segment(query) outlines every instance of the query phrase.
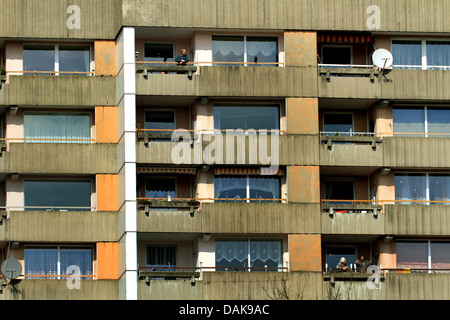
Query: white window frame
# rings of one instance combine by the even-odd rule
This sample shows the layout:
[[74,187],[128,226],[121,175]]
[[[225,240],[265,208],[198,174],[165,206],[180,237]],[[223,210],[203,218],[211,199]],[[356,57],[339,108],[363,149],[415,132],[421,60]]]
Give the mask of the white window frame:
[[[350,50],[350,65],[353,65],[354,58],[353,55],[353,45],[340,45],[334,44],[336,45],[329,44],[325,44],[321,46],[321,59],[323,59],[323,49],[326,48],[349,48]],[[327,65],[326,63],[325,65]]]
[[[66,44],[55,44],[49,43],[51,44],[41,43],[24,43],[22,47],[22,52],[24,51],[24,47],[27,46],[31,46],[44,45],[53,46],[55,51],[55,55],[54,70],[50,70],[49,73],[50,73],[54,72],[55,76],[59,76],[59,47],[60,45],[64,46],[85,47],[89,47],[89,71],[87,72],[93,72],[92,69],[92,65],[93,49],[91,44],[70,44],[72,43]],[[93,74],[87,74],[87,76],[91,76]],[[35,70],[38,71],[45,71],[43,70]],[[74,74],[78,72],[74,71],[73,71]]]
[[[147,190],[147,180],[150,179],[170,179],[175,181],[175,189],[176,199],[178,196],[178,180],[176,176],[163,176],[157,175],[159,176],[146,175],[145,178],[145,194]],[[191,186],[190,187],[191,189]],[[190,192],[191,194],[191,191]]]
[[[425,177],[425,193],[426,199],[420,200],[417,201],[422,201],[426,203],[425,205],[431,205],[430,201],[434,201],[432,200],[430,200],[430,190],[429,177],[431,173],[432,175],[437,174],[450,175],[448,172],[434,172],[430,173],[426,172],[427,173],[421,172],[413,172],[407,171],[409,172],[396,172],[396,174],[407,174],[405,175],[412,174],[417,174],[424,175]],[[400,199],[395,199],[395,201],[402,200]],[[394,182],[394,190],[395,188],[395,180]],[[450,199],[447,200],[450,201]],[[395,194],[395,189],[394,192]]]
[[355,119],[354,112],[336,111],[337,112],[329,111],[325,111],[323,112],[322,113],[322,121],[323,131],[326,132],[325,129],[325,115],[334,114],[351,114],[352,116],[352,131],[349,133],[351,134],[355,132],[354,127],[355,129]]
[[[280,60],[280,36],[278,35],[273,35],[257,34],[253,35],[231,34],[213,34],[211,37],[211,51],[212,49],[213,37],[217,36],[222,37],[228,36],[229,37],[242,37],[244,38],[243,42],[244,44],[243,61],[244,59],[243,64],[239,63],[239,66],[243,66],[247,67],[250,65],[246,64],[250,61],[248,61],[247,42],[247,37],[272,37],[277,39],[277,62],[274,62],[274,64],[279,64]],[[211,62],[213,63],[217,63],[221,64],[218,62],[214,61],[213,57],[213,53],[212,51],[211,57],[213,61]]]
[[173,60],[175,61],[176,56],[175,43],[173,42],[160,42],[146,41],[148,42],[144,42],[142,48],[142,57],[143,61],[147,61],[144,59],[146,58],[145,53],[145,48],[146,44],[151,44],[172,45],[172,50]]
[[146,114],[147,112],[151,112],[168,111],[173,112],[174,116],[174,125],[175,131],[177,128],[177,109],[175,108],[153,108],[149,107],[144,109],[144,110],[143,129],[145,129],[146,118]]
[[[24,248],[24,256],[25,254],[25,250],[27,249],[46,248],[51,249],[55,249],[56,247],[57,253],[57,275],[55,275],[56,280],[57,279],[69,279],[65,277],[61,277],[61,269],[60,264],[61,266],[60,252],[62,246],[64,249],[69,248],[73,248],[90,249],[91,251],[92,265],[92,279],[96,279],[95,270],[95,257],[94,246],[90,245],[77,245],[71,244],[63,245],[59,244],[55,245],[46,244],[42,245],[37,244],[34,244],[30,245],[25,245]],[[24,258],[24,273],[25,273],[26,268],[26,261]],[[24,274],[24,275],[25,279],[28,275]],[[81,277],[81,279],[85,278],[86,277]]]
[[440,70],[450,70],[450,66],[428,66],[427,59],[427,41],[436,41],[449,42],[450,40],[450,39],[444,39],[432,38],[428,39],[418,38],[391,38],[391,48],[392,50],[393,42],[396,41],[419,41],[421,42],[422,54],[422,58],[421,60],[422,64],[421,66],[417,65],[418,66],[412,65],[395,65],[395,60],[394,63],[393,68],[399,67],[401,68],[405,67],[407,69],[415,69],[415,67],[420,68],[422,69],[420,70],[428,70],[431,68],[432,70],[436,68]]
[[[424,117],[424,133],[423,137],[430,137],[429,133],[428,122],[428,108],[432,108],[435,106],[429,105],[422,106],[424,105],[417,106],[411,105],[410,106],[406,105],[398,105],[393,107],[395,108],[393,109],[407,109],[408,107],[418,109],[422,109],[423,107]],[[400,134],[402,133],[399,134],[407,136],[406,135],[409,133]],[[446,108],[442,110],[449,110],[450,112],[450,108],[448,109]],[[431,138],[432,137],[435,135],[431,134]]]
[[[449,243],[449,241],[443,240],[433,240],[427,239],[429,240],[419,239],[400,239],[402,240],[397,240],[396,243],[401,242],[399,243],[418,242],[422,242],[422,243],[426,242],[427,244],[427,254],[428,260],[427,259],[428,266],[427,264],[428,272],[428,273],[432,273],[432,260],[431,243],[434,242],[434,243],[439,242]],[[397,258],[396,260],[396,267],[397,265]]]

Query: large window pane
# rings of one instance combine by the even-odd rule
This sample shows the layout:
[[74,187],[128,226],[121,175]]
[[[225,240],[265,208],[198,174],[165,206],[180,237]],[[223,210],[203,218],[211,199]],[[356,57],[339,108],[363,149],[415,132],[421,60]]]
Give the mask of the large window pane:
[[[91,122],[89,114],[67,113],[24,113],[24,137],[32,140],[25,140],[25,142],[58,143],[90,143],[91,135]],[[50,140],[52,139],[63,139],[61,140]]]
[[[212,46],[213,62],[244,62],[244,36],[212,36]],[[215,64],[221,65],[232,66],[230,65],[239,66],[243,64]]]
[[[430,201],[450,201],[450,175],[434,174],[429,174],[429,191]],[[446,202],[441,203],[432,203],[430,204],[445,205],[449,205],[450,203]]]
[[[24,255],[25,263],[25,275],[58,275],[58,260],[57,249],[55,248],[36,249],[32,248],[25,248],[25,257]],[[25,277],[30,279],[40,279],[38,277]],[[42,277],[41,279],[55,279],[48,277]]]
[[[278,43],[276,37],[252,37],[248,36],[246,45],[247,47],[247,62],[278,62]],[[251,64],[248,66],[276,66],[276,64],[272,65],[266,64],[261,65],[255,64]]]
[[350,47],[337,47],[339,46],[333,47],[326,46],[322,47],[322,63],[326,64],[341,65],[348,65],[352,64],[352,48]]
[[392,47],[393,63],[396,68],[409,68],[422,69],[422,45],[421,41],[415,41],[394,40],[392,43]]
[[177,263],[176,256],[176,246],[147,246],[147,266],[155,268],[156,271],[174,271],[176,267]]
[[[90,72],[90,46],[65,46],[61,45],[59,48],[59,71],[68,72]],[[73,75],[73,73],[60,73],[60,75]],[[80,76],[85,76],[89,74],[77,74]]]
[[91,210],[91,181],[24,181],[24,194],[26,210],[63,210],[86,211]]
[[164,129],[161,131],[151,131],[153,132],[166,133],[170,132],[165,130],[171,130],[175,129],[175,111],[145,111],[145,129]]
[[227,177],[219,176],[214,177],[215,198],[222,199],[235,199],[232,201],[242,201],[241,199],[247,198],[247,178],[240,176]]
[[[450,41],[427,41],[426,45],[427,59],[427,63],[428,67],[433,66],[443,66],[447,67],[446,70],[450,69]],[[441,67],[437,69],[442,69]]]
[[[338,200],[354,200],[354,180],[325,180],[325,199]],[[326,204],[351,204],[351,201],[345,202],[347,201],[326,201]]]
[[[411,202],[405,200],[427,200],[426,191],[426,176],[423,174],[395,174],[395,196],[396,200],[404,200],[397,203],[400,204],[411,204]],[[420,202],[413,202],[413,204],[427,204]]]
[[166,198],[170,195],[171,198],[176,198],[176,179],[172,178],[148,178],[146,181],[146,198]]
[[450,242],[431,242],[431,262],[432,260],[431,267],[433,269],[445,269],[450,270]]
[[[250,177],[249,179],[250,199],[280,199],[280,179],[276,177]],[[266,202],[263,200],[256,200],[256,202]],[[267,201],[270,202],[270,200]]]
[[[55,47],[52,45],[25,45],[23,49],[23,71],[55,71]],[[51,73],[46,73],[44,74],[48,75]]]
[[408,133],[404,135],[411,136],[420,136],[424,137],[424,135],[419,133],[425,133],[425,115],[424,108],[393,108],[393,115],[394,133]]
[[253,271],[264,271],[267,267],[267,271],[280,271],[277,269],[282,267],[282,256],[281,241],[255,240],[250,241],[250,256],[251,266]]
[[329,134],[333,135],[337,133],[348,133],[353,131],[353,115],[344,113],[324,113],[324,131]]
[[215,259],[217,271],[223,271],[228,270],[233,271],[237,268],[242,271],[249,267],[248,262],[248,241],[247,240],[243,241],[215,241]]
[[92,266],[93,265],[92,250],[87,248],[86,249],[80,248],[60,248],[60,270],[61,275],[73,275],[73,268],[68,274],[68,268],[71,266],[77,266],[80,270],[80,275],[93,275],[93,271]]
[[251,129],[256,130],[279,130],[280,126],[279,120],[280,118],[278,106],[214,106],[214,125],[216,129],[225,130],[227,129],[234,130],[238,129],[247,130]]
[[428,242],[396,242],[397,268],[428,269]]
[[347,261],[347,266],[351,267],[350,266],[350,264],[354,264],[356,260],[356,248],[354,247],[327,247],[326,252],[326,264],[328,265],[328,269],[336,269],[339,263],[341,258],[344,257]]
[[173,44],[155,43],[146,43],[144,46],[144,61],[169,62],[173,62],[174,60]]
[[[439,135],[432,135],[430,136],[445,137],[450,137],[450,109],[436,108],[427,108],[427,113],[428,133],[439,133]],[[447,133],[443,135],[442,133]]]

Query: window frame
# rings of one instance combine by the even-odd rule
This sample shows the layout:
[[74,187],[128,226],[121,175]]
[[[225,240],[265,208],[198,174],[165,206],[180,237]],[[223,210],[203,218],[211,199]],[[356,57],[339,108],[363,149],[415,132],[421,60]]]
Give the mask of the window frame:
[[[398,268],[397,242],[398,243],[417,243],[419,242],[423,243],[427,243],[427,255],[428,259],[427,264],[427,269],[423,269],[424,271],[422,272],[425,272],[432,273],[434,269],[432,269],[432,263],[433,265],[432,257],[432,253],[431,246],[432,242],[435,243],[448,243],[450,246],[450,240],[432,239],[418,239],[414,238],[412,239],[400,239],[396,240],[396,268]],[[450,271],[445,269],[441,271],[450,273]],[[421,272],[423,271],[415,271],[417,272]],[[441,269],[437,269],[435,270],[439,270]]]
[[[173,42],[159,42],[147,41],[143,43],[142,48],[142,59],[147,62],[145,54],[145,48],[147,44],[168,45],[172,45],[172,54],[173,58],[171,58],[175,61],[176,56],[175,43]],[[147,61],[150,62],[152,61]],[[169,62],[168,60],[167,62]]]
[[149,108],[144,108],[144,117],[143,121],[144,126],[143,129],[145,129],[146,123],[146,116],[147,112],[158,112],[162,111],[169,112],[173,112],[174,118],[174,130],[178,129],[177,128],[177,109],[175,108],[155,108],[147,107]]
[[[409,201],[404,201],[404,199],[397,199],[397,195],[396,197],[395,192],[396,185],[395,178],[397,174],[408,175],[413,175],[411,174],[419,175],[423,175],[425,178],[425,199],[421,200],[415,200],[421,205],[433,205],[431,201],[436,201],[434,200],[430,200],[430,183],[429,176],[432,175],[437,175],[441,174],[444,175],[448,175],[450,178],[450,173],[448,172],[440,172],[442,171],[434,172],[422,172],[406,171],[402,171],[400,172],[395,172],[394,177],[394,192],[395,200],[396,204],[404,204]],[[450,205],[450,203],[446,203],[448,204],[441,204],[444,205]],[[403,201],[399,203],[396,202],[399,201]],[[425,203],[420,204],[421,201]],[[450,201],[450,197],[449,199],[446,201]],[[409,204],[413,204],[415,203],[411,203]],[[409,200],[412,201],[414,200]]]
[[[94,71],[93,70],[93,48],[92,44],[88,43],[85,44],[81,43],[78,44],[68,43],[69,44],[61,43],[56,44],[52,43],[38,43],[32,42],[34,43],[22,43],[22,71],[25,72],[23,65],[24,63],[23,54],[25,50],[25,46],[33,46],[46,45],[54,47],[55,57],[54,66],[54,70],[48,70],[49,74],[53,74],[56,76],[60,76],[60,72],[59,57],[59,46],[63,46],[84,47],[89,47],[89,67],[86,76],[92,76]],[[46,70],[34,70],[37,71],[48,71]],[[28,74],[32,73],[30,72],[27,71],[27,75]],[[78,72],[74,71],[72,72],[75,74]]]
[[[177,176],[169,175],[171,176],[161,176],[157,175],[159,176],[146,176],[145,179],[145,193],[147,193],[147,183],[148,179],[169,179],[174,180],[175,190],[175,198],[179,197],[178,196],[178,180]],[[191,186],[190,187],[191,189]]]
[[[54,278],[59,280],[60,279],[67,279],[67,277],[62,277],[61,270],[61,264],[60,253],[61,249],[87,249],[91,250],[91,254],[92,266],[91,264],[92,271],[92,275],[91,280],[96,279],[95,270],[96,259],[95,253],[95,249],[93,245],[86,245],[82,244],[78,245],[74,244],[58,244],[54,245],[50,244],[25,244],[24,247],[24,278],[27,279],[26,268],[25,249],[57,249],[57,273]],[[84,277],[79,277],[82,279],[89,279],[89,277],[85,277],[81,274]],[[39,279],[39,277],[31,277],[31,279]],[[47,278],[52,278],[50,277],[44,277]]]
[[[97,211],[96,204],[96,187],[94,178],[71,177],[68,179],[63,177],[49,178],[30,177],[26,177],[23,181],[23,200],[24,210],[26,210],[25,203],[26,196],[25,191],[25,182],[31,182],[29,181],[36,182],[76,182],[89,181],[90,185],[90,201],[91,205],[90,208],[83,209],[67,210],[68,209],[48,210],[51,211],[58,211],[62,212],[71,211],[78,211],[82,210],[89,211]],[[49,206],[47,210],[53,208]],[[63,208],[71,208],[69,207],[60,207]],[[46,210],[42,209],[38,210],[39,211]],[[33,208],[33,206],[30,207]]]
[[[82,144],[95,143],[94,134],[95,132],[93,122],[94,116],[93,112],[80,110],[79,111],[73,110],[54,111],[52,110],[44,110],[40,111],[24,111],[23,116],[23,137],[25,143],[42,143],[38,141],[35,142],[31,141],[25,142],[28,140],[25,136],[25,115],[40,115],[45,114],[56,115],[79,114],[85,114],[89,115],[89,121],[90,141],[60,141],[62,142],[56,141],[48,141],[44,143],[80,143]],[[43,141],[48,140],[44,138]],[[27,138],[30,139],[35,139],[33,138]]]
[[211,56],[212,64],[216,63],[220,66],[221,65],[220,61],[214,61],[214,53],[212,48],[213,46],[214,37],[244,37],[243,44],[244,46],[243,59],[245,61],[237,62],[238,66],[242,66],[246,67],[254,65],[252,63],[248,66],[248,60],[247,41],[247,37],[258,37],[267,38],[271,37],[276,38],[277,48],[277,61],[273,63],[278,67],[281,60],[280,53],[280,35],[256,34],[223,34],[217,33],[219,34],[211,34]]
[[[439,107],[440,106],[426,105],[394,105],[392,111],[396,109],[407,109],[409,108],[414,109],[418,109],[423,110],[424,118],[424,130],[423,135],[421,132],[420,134],[421,136],[426,137],[432,137],[437,135],[434,133],[430,133],[429,131],[428,116],[428,109],[438,109]],[[394,119],[394,115],[392,118],[393,130],[393,134],[397,133],[401,136],[418,136],[413,133],[404,132],[406,133],[399,132],[396,132],[394,128],[395,124]],[[448,110],[446,111],[450,112],[450,105],[446,108],[442,107],[443,110]],[[446,132],[445,135],[447,135],[448,134]],[[448,133],[449,137],[450,133]]]
[[351,114],[352,118],[352,131],[350,131],[350,133],[354,133],[355,132],[354,127],[355,129],[355,115],[353,111],[335,111],[337,112],[329,111],[323,111],[322,114],[322,122],[323,130],[326,134],[327,132],[334,133],[344,133],[342,132],[337,132],[325,131],[325,115],[336,114]]
[[[175,245],[165,244],[160,244],[162,245],[156,244],[147,244],[146,247],[146,267],[149,268],[154,267],[154,265],[149,264],[149,248],[153,247],[154,248],[173,248],[175,251],[175,260],[174,269],[176,269],[178,264],[179,258],[179,254],[178,245],[174,244]],[[169,270],[172,269],[172,265],[169,266],[171,267],[168,267]]]
[[[251,262],[251,242],[265,241],[278,242],[280,243],[280,262],[277,268],[276,272],[282,272],[285,260],[284,259],[284,239],[275,238],[234,238],[230,239],[224,238],[219,238],[214,240],[214,258],[215,268],[217,269],[216,244],[218,242],[247,242],[247,256],[246,260],[248,265],[242,271],[252,272],[250,264]],[[234,271],[235,269],[230,270],[217,270],[219,271]],[[236,268],[235,266],[230,268]],[[265,271],[264,269],[259,271]],[[240,271],[239,269],[235,271]]]
[[[321,45],[321,59],[323,63],[323,49],[326,48],[349,48],[350,50],[350,65],[353,65],[354,60],[353,51],[354,48],[353,45],[349,44],[342,45],[334,44],[325,44]],[[330,64],[324,63],[322,64],[329,65],[333,65],[335,64]]]
[[[326,197],[325,192],[325,187],[326,183],[331,181],[336,182],[341,182],[345,181],[346,182],[351,181],[353,186],[352,189],[353,187],[353,199],[347,201],[355,201],[356,199],[356,178],[338,178],[340,177],[333,178],[327,177],[323,179],[324,187],[324,198]],[[342,200],[340,199],[323,199],[326,200]],[[326,201],[326,203],[329,203],[331,201]],[[341,199],[345,201],[347,200],[345,199]],[[342,201],[341,204],[343,203]]]
[[[223,198],[223,200],[215,200],[215,202],[229,202],[238,201],[241,203],[254,203],[258,201],[259,200],[248,200],[250,197],[251,190],[250,189],[250,178],[253,177],[261,177],[258,175],[254,175],[247,174],[243,175],[214,175],[214,179],[216,179],[216,177],[245,177],[246,181],[246,198],[247,200],[237,200],[239,199],[232,200],[235,198]],[[281,197],[282,191],[282,181],[281,176],[277,176],[275,175],[271,177],[275,178],[276,177],[279,183],[280,195]],[[216,195],[216,191],[215,189],[214,191],[215,196]],[[267,202],[266,200],[262,200],[262,202]],[[214,184],[214,190],[215,186]],[[265,177],[267,176],[262,176]]]
[[[392,50],[394,41],[420,41],[422,50],[421,53],[421,65],[396,65],[394,60],[394,64],[392,67],[395,69],[418,70],[433,70],[435,67],[439,70],[450,70],[450,66],[428,66],[427,45],[427,41],[435,41],[450,42],[450,39],[446,38],[447,39],[437,38],[412,38],[398,37],[400,38],[394,37],[396,38],[391,38],[390,45]],[[450,44],[449,47],[450,50]]]

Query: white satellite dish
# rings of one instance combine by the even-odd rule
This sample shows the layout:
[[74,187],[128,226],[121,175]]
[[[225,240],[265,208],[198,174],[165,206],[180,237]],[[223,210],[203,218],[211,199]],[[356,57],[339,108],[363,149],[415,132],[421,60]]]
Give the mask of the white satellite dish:
[[1,266],[1,271],[3,275],[7,278],[12,280],[15,279],[21,275],[22,271],[22,265],[17,259],[11,258],[4,261]]
[[391,53],[388,50],[384,49],[378,49],[373,53],[372,58],[373,62],[375,66],[381,69],[385,69],[391,67],[393,64],[393,57]]

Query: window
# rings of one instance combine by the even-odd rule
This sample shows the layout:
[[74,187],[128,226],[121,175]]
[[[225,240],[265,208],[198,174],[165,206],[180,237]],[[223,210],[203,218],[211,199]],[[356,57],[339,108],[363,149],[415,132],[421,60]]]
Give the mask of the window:
[[[325,180],[325,199],[338,200],[355,200],[354,180]],[[339,201],[326,201],[325,204],[350,204],[353,202]]]
[[280,115],[279,106],[275,105],[261,106],[230,106],[214,105],[214,128],[221,130],[232,130],[241,129],[246,131],[251,129],[256,130],[280,130]]
[[394,68],[405,69],[439,69],[450,70],[450,41],[411,40],[392,40],[392,51],[394,64]]
[[334,135],[338,134],[343,135],[350,135],[353,131],[353,113],[323,113],[323,128],[325,135]]
[[[403,200],[398,202],[400,204],[420,204],[443,205],[449,205],[448,201],[450,200],[450,174],[401,174],[399,173],[395,175],[395,194],[396,200]],[[419,201],[424,199],[424,202]]]
[[393,110],[394,133],[404,136],[435,137],[450,137],[450,108],[426,107],[395,107]]
[[[145,112],[145,129],[151,129],[150,133],[172,134],[172,131],[166,131],[175,129],[175,111],[170,110],[166,111],[151,110]],[[161,131],[156,130],[161,128]]]
[[278,269],[282,268],[282,240],[215,240],[215,254],[216,268],[220,271],[276,271],[281,271]]
[[89,113],[24,113],[24,132],[25,142],[38,143],[91,143],[91,119]]
[[353,50],[352,46],[322,46],[322,64],[339,65],[352,65],[352,50]]
[[396,244],[397,266],[398,269],[404,268],[419,269],[419,270],[412,270],[412,272],[420,272],[420,268],[426,270],[428,269],[439,270],[439,269],[449,271],[450,269],[450,242],[428,241],[397,241]]
[[91,181],[42,181],[24,180],[24,200],[26,210],[45,210],[49,211],[53,210],[70,211],[91,211]]
[[177,264],[176,257],[176,246],[147,246],[147,267],[155,268],[155,271],[175,271],[176,265]]
[[146,178],[146,198],[166,198],[170,195],[171,198],[176,198],[176,178]]
[[[227,66],[276,66],[276,64],[256,64],[263,62],[265,63],[270,62],[278,63],[278,37],[256,36],[213,36],[212,40],[213,62],[241,62],[237,64],[225,64]],[[224,65],[224,64],[218,63],[214,65]],[[246,62],[251,62],[251,64],[247,64]]]
[[[253,202],[273,202],[270,200],[262,200],[264,199],[280,199],[280,179],[276,177],[239,176],[215,176],[214,180],[215,198],[222,199],[228,199],[226,200],[218,200],[218,202],[223,202],[230,201],[234,202],[238,201]],[[253,200],[240,200],[242,199],[255,199]],[[255,200],[260,198],[261,200]],[[227,200],[232,199],[234,200]]]
[[167,43],[145,43],[144,46],[144,61],[165,62],[174,62],[174,51],[173,44]]
[[[73,275],[73,266],[80,268],[80,275],[93,275],[93,263],[92,248],[83,248],[56,246],[58,247],[25,247],[25,275],[30,275],[25,279],[58,279],[60,275]],[[42,275],[55,275],[55,277],[31,277],[31,275],[35,276]]]
[[353,264],[356,260],[356,247],[352,246],[330,246],[326,248],[326,260],[327,268],[330,269],[336,269],[342,257],[346,258],[347,262],[347,264],[350,268],[350,264]]
[[[49,71],[49,73],[38,73],[40,74],[49,75],[55,72],[59,75],[74,75],[75,72],[80,76],[87,75],[87,72],[90,72],[90,46],[62,45],[24,45],[23,50],[23,71]],[[64,73],[58,73],[59,71]]]

